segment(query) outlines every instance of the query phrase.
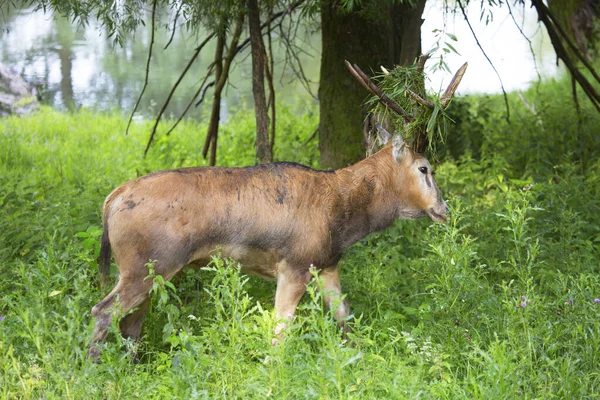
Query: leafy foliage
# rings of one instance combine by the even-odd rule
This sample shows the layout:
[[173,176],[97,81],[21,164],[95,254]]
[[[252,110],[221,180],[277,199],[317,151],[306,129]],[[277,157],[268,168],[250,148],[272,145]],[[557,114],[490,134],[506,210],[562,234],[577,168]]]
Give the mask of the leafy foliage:
[[[449,136],[446,154],[441,154],[436,176],[453,212],[448,224],[432,224],[427,220],[401,221],[384,232],[373,234],[348,250],[341,266],[342,285],[353,310],[351,346],[344,342],[332,315],[323,309],[318,277],[312,281],[284,341],[275,347],[270,345],[275,319],[272,309],[275,284],[239,274],[237,263],[216,258],[207,269],[187,269],[170,284],[148,270],[155,294],[138,350],[140,364],[132,364],[127,341],[123,346],[115,323],[98,365],[84,359],[91,330],[90,308],[101,299],[96,262],[100,231],[100,211],[103,197],[120,182],[151,170],[203,164],[196,135],[206,127],[186,121],[181,132],[161,139],[145,161],[140,156],[148,128],[146,121],[135,126],[128,137],[122,135],[126,118],[79,112],[65,115],[47,109],[27,119],[6,118],[0,126],[0,304],[0,398],[191,398],[208,397],[231,398],[587,398],[599,396],[600,300],[599,252],[600,248],[598,143],[592,134],[595,116],[584,109],[580,126],[568,98],[550,96],[564,88],[567,83],[552,83],[524,96],[537,104],[537,117],[515,100],[513,126],[502,121],[502,108],[493,106],[498,99],[477,97],[456,101],[452,108],[469,114],[456,116],[457,127]],[[314,114],[289,109],[278,118],[282,140],[277,155],[316,167],[316,141],[307,141],[318,121]],[[253,164],[253,115],[242,110],[224,126],[219,159],[227,165]],[[571,137],[578,133],[586,148]]]
[[[377,103],[378,97],[371,98],[370,102],[374,105],[373,110],[376,114],[392,117],[397,132],[401,132],[405,139],[412,141],[423,131],[428,138],[428,150],[435,152],[438,143],[444,143],[447,133],[448,118],[438,96],[425,96],[425,73],[419,70],[416,63],[409,66],[397,66],[392,70],[384,72],[377,77],[379,86],[383,92],[411,116],[415,119],[408,123],[401,117],[390,112],[387,106]],[[426,107],[416,102],[407,91],[407,89],[431,103],[432,107]]]

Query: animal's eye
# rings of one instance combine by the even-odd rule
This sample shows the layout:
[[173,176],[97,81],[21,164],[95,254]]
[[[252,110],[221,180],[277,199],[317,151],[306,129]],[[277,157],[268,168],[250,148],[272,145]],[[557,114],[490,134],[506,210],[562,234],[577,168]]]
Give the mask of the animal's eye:
[[424,167],[419,167],[419,171],[423,173],[423,174],[427,174],[427,170],[428,171],[427,167],[426,167],[422,166]]

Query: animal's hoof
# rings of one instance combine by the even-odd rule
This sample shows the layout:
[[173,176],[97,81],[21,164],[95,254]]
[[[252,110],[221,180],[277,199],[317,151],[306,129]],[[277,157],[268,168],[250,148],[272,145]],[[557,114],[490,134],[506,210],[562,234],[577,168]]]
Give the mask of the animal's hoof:
[[99,347],[97,346],[90,346],[87,351],[86,358],[97,364],[100,362],[100,357],[101,351]]

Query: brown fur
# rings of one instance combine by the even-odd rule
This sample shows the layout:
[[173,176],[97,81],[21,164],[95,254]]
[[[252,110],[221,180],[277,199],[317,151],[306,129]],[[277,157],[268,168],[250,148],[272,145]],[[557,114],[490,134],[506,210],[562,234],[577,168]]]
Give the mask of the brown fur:
[[[368,234],[388,227],[398,218],[415,218],[429,215],[432,219],[443,220],[446,208],[430,171],[425,175],[417,169],[425,164],[431,170],[427,160],[407,150],[400,161],[394,159],[392,146],[388,145],[374,155],[352,166],[334,171],[317,171],[297,164],[279,163],[242,168],[191,168],[157,172],[125,183],[110,194],[104,204],[103,233],[100,266],[103,276],[107,276],[111,246],[120,272],[119,283],[107,297],[95,306],[92,312],[97,321],[89,355],[95,358],[100,352],[95,344],[104,341],[118,294],[120,311],[118,318],[136,307],[143,306],[120,322],[122,333],[129,337],[139,337],[151,282],[143,279],[149,274],[144,265],[150,260],[158,260],[154,270],[169,280],[188,263],[208,261],[217,248],[223,256],[240,260],[244,271],[277,281],[276,307],[279,318],[291,318],[310,278],[309,268],[311,264],[319,268],[326,283],[326,300],[329,305],[341,292],[337,264],[345,249]],[[337,307],[336,316],[341,322],[349,312],[347,304]]]

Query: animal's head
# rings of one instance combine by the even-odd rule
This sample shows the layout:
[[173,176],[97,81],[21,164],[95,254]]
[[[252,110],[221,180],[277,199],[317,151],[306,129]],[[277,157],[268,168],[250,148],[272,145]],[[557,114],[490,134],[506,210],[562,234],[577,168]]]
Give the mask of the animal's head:
[[399,134],[392,135],[378,123],[376,124],[378,141],[383,144],[390,144],[394,167],[393,179],[398,188],[400,211],[401,217],[416,218],[428,216],[434,221],[445,222],[448,208],[434,178],[435,172],[426,158],[412,150]]
[[[404,86],[405,97],[411,100],[416,107],[401,106],[383,92],[358,66],[345,61],[347,68],[360,84],[375,96],[383,104],[390,110],[401,116],[405,124],[418,124],[413,126],[415,135],[412,146],[406,145],[399,134],[391,135],[376,122],[378,142],[385,144],[391,142],[390,146],[394,164],[394,184],[399,197],[398,202],[400,216],[406,218],[415,218],[428,216],[434,221],[445,221],[448,210],[447,206],[434,179],[434,173],[428,160],[422,156],[428,146],[429,137],[427,133],[429,122],[425,124],[415,122],[415,116],[419,114],[419,107],[430,108],[432,117],[439,114],[440,109],[436,109],[434,104],[409,88]],[[456,73],[445,91],[440,97],[439,102],[442,110],[448,106],[469,64],[465,63]],[[417,67],[412,75],[419,93],[425,93],[425,87],[423,71],[428,55],[421,55],[417,61]],[[394,79],[394,75],[382,67],[382,71]]]

